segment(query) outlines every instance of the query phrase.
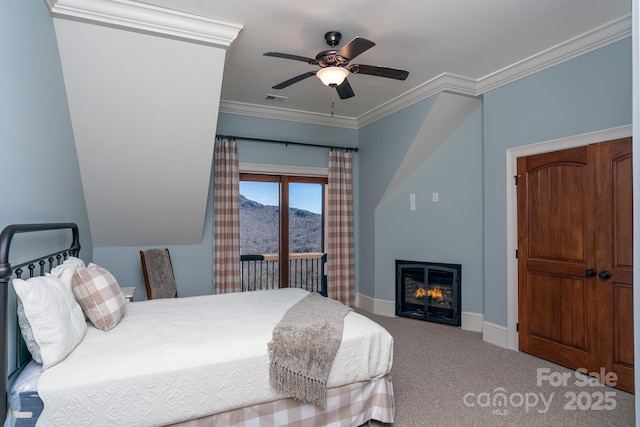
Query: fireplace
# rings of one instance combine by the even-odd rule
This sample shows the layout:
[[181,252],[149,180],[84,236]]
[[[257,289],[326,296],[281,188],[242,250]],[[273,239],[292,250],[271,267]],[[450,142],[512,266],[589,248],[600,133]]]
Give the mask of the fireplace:
[[461,264],[454,264],[396,260],[396,315],[426,320],[458,326],[461,326]]

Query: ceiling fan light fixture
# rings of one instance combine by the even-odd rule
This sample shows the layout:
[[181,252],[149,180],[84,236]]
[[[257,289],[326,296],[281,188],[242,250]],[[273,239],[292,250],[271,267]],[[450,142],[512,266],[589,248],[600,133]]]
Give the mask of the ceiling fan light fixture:
[[333,87],[338,86],[345,80],[349,73],[347,69],[340,67],[332,66],[330,67],[323,68],[317,71],[316,76],[327,86]]

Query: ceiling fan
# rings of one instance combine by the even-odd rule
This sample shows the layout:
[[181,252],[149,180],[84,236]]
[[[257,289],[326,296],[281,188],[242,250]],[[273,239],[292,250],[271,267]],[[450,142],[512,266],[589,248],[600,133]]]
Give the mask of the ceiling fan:
[[[274,89],[282,89],[307,78],[315,75],[326,85],[335,89],[341,99],[351,98],[355,95],[346,77],[351,73],[356,74],[363,74],[400,80],[405,80],[409,73],[408,71],[384,67],[359,64],[349,64],[350,61],[375,45],[373,41],[357,37],[338,50],[331,49],[320,52],[313,58],[277,52],[267,52],[262,55],[306,62],[312,65],[319,65],[320,69],[304,73],[287,80],[272,87]],[[335,48],[340,42],[342,36],[340,32],[334,31],[329,31],[324,36],[327,43],[331,48]]]

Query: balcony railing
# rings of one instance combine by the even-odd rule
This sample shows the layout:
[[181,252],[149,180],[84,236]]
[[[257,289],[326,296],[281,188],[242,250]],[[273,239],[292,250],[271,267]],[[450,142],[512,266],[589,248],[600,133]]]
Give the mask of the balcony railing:
[[[318,292],[326,296],[326,263],[327,255],[322,253],[291,253],[289,257],[289,287],[301,288],[313,292]],[[279,288],[279,267],[278,254],[265,254],[261,255],[241,255],[241,286],[243,291],[274,289]]]

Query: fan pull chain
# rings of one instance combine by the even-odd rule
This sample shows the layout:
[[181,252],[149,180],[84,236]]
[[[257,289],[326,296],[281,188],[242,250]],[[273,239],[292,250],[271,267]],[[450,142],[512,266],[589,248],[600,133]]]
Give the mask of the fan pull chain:
[[333,119],[334,115],[334,107],[335,105],[334,100],[334,96],[335,88],[332,87],[331,90],[331,116]]

